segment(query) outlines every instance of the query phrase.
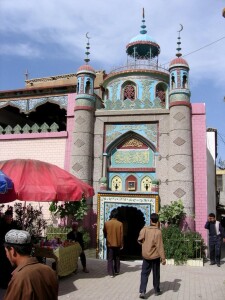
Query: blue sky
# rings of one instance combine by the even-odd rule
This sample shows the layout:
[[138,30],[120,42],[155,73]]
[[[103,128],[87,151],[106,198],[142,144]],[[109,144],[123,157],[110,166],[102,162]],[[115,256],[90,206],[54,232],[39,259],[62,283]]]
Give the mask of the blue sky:
[[[222,16],[222,10],[225,6],[225,0],[156,0],[107,0],[90,0],[86,1],[68,0],[0,0],[0,90],[9,90],[24,87],[24,75],[26,68],[29,73],[29,78],[37,78],[76,72],[79,66],[83,64],[86,41],[85,34],[89,32],[91,48],[91,65],[97,70],[104,70],[108,72],[114,67],[122,65],[126,62],[125,46],[132,37],[139,33],[142,16],[142,8],[145,7],[145,16],[148,34],[154,38],[161,47],[159,63],[166,66],[176,53],[177,32],[182,24],[184,28],[181,34],[182,40],[182,52],[190,67],[190,78],[192,95],[191,99],[192,103],[201,102],[206,104],[207,118],[207,126],[217,128],[219,134],[218,139],[218,156],[225,160],[225,20]],[[211,46],[203,47],[211,42]],[[205,47],[199,51],[193,51]]]

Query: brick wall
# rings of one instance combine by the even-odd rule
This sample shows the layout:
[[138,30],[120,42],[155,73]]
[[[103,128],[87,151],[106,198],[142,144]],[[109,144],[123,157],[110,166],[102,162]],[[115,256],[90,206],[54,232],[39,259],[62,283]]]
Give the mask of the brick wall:
[[206,132],[206,125],[205,104],[192,104],[192,129],[193,147],[194,183],[195,208],[195,217],[196,231],[202,234],[202,236],[207,243],[207,230],[204,229],[204,226],[207,219],[207,162]]
[[[42,138],[38,139],[38,138],[31,139],[25,138],[21,139],[10,139],[0,140],[0,154],[1,160],[7,160],[19,158],[24,159],[35,159],[54,164],[64,169],[65,150],[66,142],[66,137],[61,137],[57,138]],[[40,205],[44,207],[42,210],[44,214],[44,218],[51,222],[50,214],[49,211],[49,207],[50,203],[43,202],[41,203],[36,202],[32,202],[32,205],[36,206],[36,207]],[[9,203],[11,206],[14,203]]]

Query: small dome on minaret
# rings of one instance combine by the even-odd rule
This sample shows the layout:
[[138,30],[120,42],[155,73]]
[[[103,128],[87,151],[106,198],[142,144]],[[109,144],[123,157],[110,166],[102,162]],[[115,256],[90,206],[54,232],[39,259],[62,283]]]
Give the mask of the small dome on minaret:
[[85,64],[79,67],[77,73],[78,74],[85,72],[86,74],[86,72],[90,73],[95,74],[95,72],[94,68],[90,65],[89,64],[90,58],[89,60],[90,49],[90,45],[89,41],[90,37],[88,37],[88,33],[86,33],[86,38],[87,36],[88,41],[86,45],[86,50],[85,55],[86,53],[86,58],[84,59],[85,63]]
[[169,68],[179,66],[187,67],[189,70],[189,66],[187,61],[180,56],[182,56],[181,49],[181,40],[180,33],[183,29],[183,25],[181,25],[181,29],[177,32],[179,32],[177,44],[178,45],[176,49],[177,51],[176,55],[177,57],[173,59],[170,63]]

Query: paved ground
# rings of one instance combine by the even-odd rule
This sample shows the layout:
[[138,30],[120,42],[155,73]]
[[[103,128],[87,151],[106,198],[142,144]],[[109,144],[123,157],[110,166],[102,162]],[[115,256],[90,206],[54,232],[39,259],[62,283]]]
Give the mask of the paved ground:
[[[113,278],[107,277],[106,268],[107,262],[88,257],[87,264],[90,273],[88,274],[81,272],[80,263],[78,273],[60,279],[59,290],[59,300],[73,299],[76,300],[127,300],[138,299],[139,295],[139,287],[140,277],[141,261],[121,261],[121,274]],[[225,300],[225,256],[223,256],[221,267],[214,266],[210,266],[208,261],[203,267],[171,266],[161,266],[161,287],[163,294],[157,297],[154,294],[152,283],[152,275],[150,275],[146,297],[148,299],[171,300]],[[4,291],[0,289],[0,300],[3,297]]]

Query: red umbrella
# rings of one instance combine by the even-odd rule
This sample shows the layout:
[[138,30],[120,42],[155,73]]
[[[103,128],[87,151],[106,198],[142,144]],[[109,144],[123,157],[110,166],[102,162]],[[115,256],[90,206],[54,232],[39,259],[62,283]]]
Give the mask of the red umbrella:
[[14,160],[0,161],[0,169],[13,180],[14,188],[7,193],[3,195],[0,194],[0,203],[10,202],[15,200],[32,201],[38,201],[42,202],[51,201],[80,201],[83,195],[86,199],[94,195],[94,189],[86,183],[85,183],[68,172],[55,165],[37,160],[25,159],[12,159]]

